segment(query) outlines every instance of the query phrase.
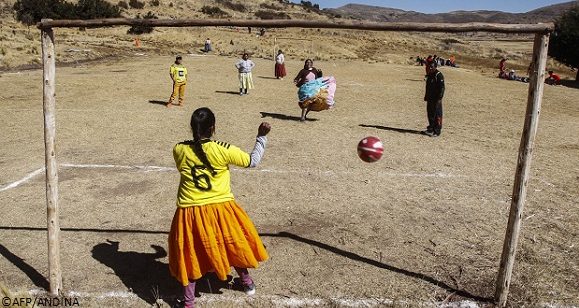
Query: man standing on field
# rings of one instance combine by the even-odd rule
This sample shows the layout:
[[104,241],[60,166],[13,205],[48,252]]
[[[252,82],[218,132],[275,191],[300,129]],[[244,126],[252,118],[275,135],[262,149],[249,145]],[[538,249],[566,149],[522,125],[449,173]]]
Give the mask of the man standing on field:
[[170,68],[170,76],[173,82],[173,91],[169,100],[166,106],[171,107],[176,96],[178,96],[178,102],[179,100],[178,106],[182,106],[184,101],[185,89],[187,78],[187,70],[182,64],[182,56],[177,56],[174,64]]
[[445,90],[444,77],[442,73],[438,71],[436,62],[431,62],[427,67],[426,91],[424,99],[427,103],[427,109],[428,125],[427,130],[423,132],[425,134],[431,137],[437,137],[441,134],[443,110],[442,107],[442,100]]

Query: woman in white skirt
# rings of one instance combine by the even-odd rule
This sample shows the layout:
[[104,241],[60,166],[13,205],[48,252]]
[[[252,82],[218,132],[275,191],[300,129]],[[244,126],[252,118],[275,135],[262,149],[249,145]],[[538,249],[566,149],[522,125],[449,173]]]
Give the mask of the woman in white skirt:
[[256,64],[249,59],[249,55],[246,53],[244,53],[241,60],[240,60],[234,65],[238,70],[239,75],[239,79],[240,85],[239,84],[240,91],[240,95],[248,94],[248,89],[253,89],[252,70],[255,65]]

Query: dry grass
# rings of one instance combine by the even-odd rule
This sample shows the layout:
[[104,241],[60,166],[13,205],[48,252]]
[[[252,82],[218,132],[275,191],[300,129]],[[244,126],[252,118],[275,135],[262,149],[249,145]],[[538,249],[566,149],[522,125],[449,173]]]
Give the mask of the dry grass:
[[[62,163],[173,166],[170,150],[174,143],[189,137],[187,122],[192,110],[205,104],[217,112],[218,138],[250,149],[257,124],[267,119],[274,127],[262,169],[274,171],[233,171],[233,191],[261,231],[272,258],[254,273],[262,297],[242,305],[269,305],[272,296],[321,300],[330,306],[332,298],[387,298],[413,306],[427,302],[458,301],[470,295],[492,297],[507,216],[528,85],[487,77],[471,70],[443,68],[447,83],[445,127],[441,138],[435,140],[413,133],[424,128],[423,67],[348,60],[316,61],[316,66],[338,79],[337,109],[310,115],[318,121],[303,123],[291,120],[300,116],[290,78],[283,81],[266,78],[273,74],[272,60],[256,59],[256,89],[242,97],[226,93],[236,90],[234,57],[184,57],[192,75],[185,108],[168,109],[148,101],[165,99],[170,86],[165,72],[173,57],[147,57],[58,68],[57,109],[58,162]],[[140,307],[154,297],[150,287],[157,286],[163,300],[179,291],[171,288],[165,258],[153,259],[151,245],[166,247],[166,233],[171,220],[178,177],[175,173],[143,172],[136,170],[62,168],[59,175],[61,204],[62,234],[64,289],[94,294],[131,289],[139,295],[121,306]],[[579,275],[579,214],[577,204],[578,106],[574,103],[578,90],[563,87],[546,87],[520,246],[510,300],[514,308],[548,303],[577,305]],[[0,134],[0,184],[11,183],[44,164],[40,89],[40,70],[1,75],[1,92]],[[0,226],[45,227],[43,176],[39,176],[17,188],[0,193],[0,203],[11,205],[2,209]],[[40,231],[1,229],[2,244],[42,274],[46,274],[45,244],[29,246],[26,242],[45,243],[45,234]],[[356,157],[355,144],[366,135],[379,136],[388,147],[384,158],[376,164],[364,164]],[[1,257],[0,266],[9,285],[28,290],[32,285],[26,274]],[[203,295],[200,302],[218,306],[244,296],[238,292],[223,289],[224,295]],[[118,251],[92,252],[108,240],[120,242]],[[288,60],[288,72],[292,77],[303,63],[299,60]],[[119,306],[121,299],[101,299],[101,305]],[[113,230],[136,230],[129,233]]]
[[[270,30],[263,39],[247,34],[246,29],[209,28],[197,29],[160,29],[141,37],[143,48],[137,49],[124,27],[89,30],[63,29],[56,30],[58,60],[76,64],[74,68],[58,65],[58,160],[63,163],[172,166],[170,146],[188,136],[187,119],[193,109],[206,104],[218,113],[218,138],[249,149],[257,124],[265,119],[274,125],[263,168],[277,172],[237,171],[232,174],[234,191],[264,236],[272,259],[254,272],[261,295],[252,301],[229,289],[222,295],[203,295],[199,302],[209,307],[236,306],[271,307],[285,298],[319,300],[327,307],[346,306],[335,299],[389,298],[384,306],[402,307],[435,306],[473,296],[492,297],[512,187],[512,181],[527,92],[526,84],[493,79],[500,55],[509,54],[511,66],[525,72],[532,46],[525,37],[485,35],[431,35],[307,29]],[[164,246],[174,205],[176,174],[107,169],[60,169],[62,226],[71,230],[62,233],[64,289],[86,292],[82,307],[141,307],[162,298],[161,307],[177,293],[170,286],[165,258],[151,258],[151,244]],[[510,297],[511,306],[579,305],[579,229],[577,161],[579,155],[577,90],[563,87],[546,87],[520,246]],[[0,184],[12,182],[43,165],[41,94],[40,70],[0,74],[0,146]],[[0,203],[4,205],[0,219],[2,244],[40,273],[46,275],[45,245],[28,245],[47,241],[44,233],[31,230],[13,230],[9,227],[45,227],[44,179],[40,176],[15,189],[0,193]],[[291,80],[271,80],[272,36],[313,39],[314,51],[306,41],[281,41],[278,47],[287,52],[289,78],[300,69],[304,57],[316,57],[316,66],[338,78],[337,109],[311,115],[318,120],[303,124],[291,120],[299,115]],[[422,68],[409,65],[416,55],[436,54],[445,57],[455,54],[462,69],[443,68],[448,88],[445,103],[445,126],[443,136],[435,141],[413,133],[424,128]],[[38,63],[38,35],[4,16],[0,33],[0,58],[3,69]],[[148,101],[167,99],[166,70],[176,52],[197,54],[207,36],[213,40],[216,56],[184,58],[192,76],[185,108],[169,110]],[[242,51],[251,51],[256,62],[256,89],[244,98],[226,93],[236,89],[233,61]],[[384,159],[373,165],[358,161],[353,146],[366,135],[377,135],[388,145]],[[18,289],[31,289],[30,278],[5,258],[0,258],[1,279]],[[174,8],[164,8],[160,16],[179,17],[188,11],[197,16],[191,2],[174,1]],[[91,251],[110,240],[122,243],[107,259]],[[102,298],[102,293],[130,289],[138,295],[126,298]],[[82,61],[107,58],[104,62],[86,63]],[[132,234],[113,230],[135,230]]]
[[[501,56],[508,55],[510,67],[518,70],[520,74],[524,74],[531,57],[532,37],[523,35],[477,34],[433,34],[331,30],[309,29],[269,29],[265,37],[259,38],[255,34],[249,35],[246,28],[188,28],[158,28],[151,34],[140,36],[142,48],[134,48],[134,36],[126,35],[127,27],[82,30],[74,29],[56,29],[57,62],[66,63],[76,63],[112,57],[133,57],[137,54],[158,55],[173,55],[179,53],[200,53],[206,37],[213,39],[214,54],[225,56],[237,56],[247,51],[259,58],[273,58],[273,37],[305,38],[314,42],[313,49],[310,43],[287,40],[280,42],[276,49],[283,49],[290,59],[304,59],[310,57],[320,60],[355,59],[375,63],[380,62],[402,64],[412,63],[411,56],[436,54],[445,58],[455,55],[460,66],[495,75]],[[14,20],[11,14],[4,12],[0,17],[2,24],[0,32],[0,70],[14,69],[24,67],[38,67],[41,61],[39,35],[37,28],[28,29]],[[126,17],[151,10],[161,18],[206,18],[199,10],[204,5],[214,5],[214,1],[174,1],[171,8],[168,1],[161,1],[160,7],[147,7],[141,10],[130,9],[125,12]],[[299,6],[285,5],[284,11],[293,18],[312,19],[326,19],[328,17],[314,13],[307,13]],[[252,18],[251,14],[259,9],[260,3],[247,3],[248,13],[223,8],[235,18]],[[575,74],[555,61],[551,61],[548,66],[565,77],[572,79]],[[267,1],[260,4],[282,5],[274,1]]]

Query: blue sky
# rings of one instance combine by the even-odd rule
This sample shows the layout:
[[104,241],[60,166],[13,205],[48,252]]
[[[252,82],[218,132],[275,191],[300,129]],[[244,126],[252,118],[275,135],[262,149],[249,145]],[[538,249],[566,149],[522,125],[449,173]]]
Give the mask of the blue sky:
[[[481,0],[477,1],[469,0],[375,0],[309,0],[313,3],[319,4],[321,8],[334,8],[342,6],[349,3],[354,3],[394,8],[414,11],[426,13],[434,13],[447,12],[459,10],[494,10],[517,13],[520,12],[526,12],[538,8],[554,4],[568,2],[571,0]],[[299,3],[299,0],[294,0],[291,2]]]

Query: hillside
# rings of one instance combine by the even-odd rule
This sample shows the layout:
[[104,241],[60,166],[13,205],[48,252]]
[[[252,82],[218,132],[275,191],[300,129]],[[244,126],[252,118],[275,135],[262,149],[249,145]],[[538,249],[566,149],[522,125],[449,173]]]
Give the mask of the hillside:
[[507,23],[528,23],[551,22],[567,10],[578,4],[576,0],[570,2],[548,6],[524,13],[510,13],[498,11],[455,11],[447,13],[429,14],[383,7],[371,6],[356,4],[349,4],[336,9],[329,9],[330,12],[344,16],[362,20],[402,22],[453,23],[478,22]]
[[[156,28],[151,34],[137,35],[127,34],[128,26],[95,29],[61,28],[55,30],[57,58],[59,65],[78,65],[88,61],[118,59],[159,55],[192,54],[204,54],[200,51],[206,38],[212,39],[214,51],[210,55],[236,57],[247,51],[255,58],[272,59],[274,50],[283,49],[287,58],[301,60],[308,58],[325,61],[338,59],[359,60],[371,63],[379,62],[405,64],[414,64],[415,55],[436,54],[443,57],[456,56],[458,63],[464,67],[494,74],[497,60],[508,54],[512,68],[525,70],[528,65],[531,49],[531,36],[480,33],[458,34],[435,34],[336,30],[328,29],[268,29],[264,37],[257,36],[255,29],[250,35],[247,28],[225,27],[179,28]],[[126,8],[121,14],[125,17],[143,16],[150,11],[160,18],[178,19],[191,18],[215,18],[202,12],[203,6],[216,6],[226,13],[226,18],[251,19],[281,13],[292,19],[347,20],[332,12],[320,11],[280,0],[258,0],[250,2],[243,2],[236,0],[162,0],[156,6],[152,0],[147,0],[143,9]],[[40,32],[34,27],[27,27],[15,20],[12,10],[13,0],[8,0],[0,4],[0,71],[39,68],[41,61]],[[425,14],[385,9],[396,17],[416,15],[416,19]],[[568,75],[568,71],[557,63],[551,61],[549,66],[564,75]],[[546,15],[545,10],[555,14],[560,6],[538,10],[534,14]],[[454,12],[448,14],[458,16],[472,12]],[[137,37],[141,43],[139,47],[134,43]],[[379,11],[368,6],[363,9]],[[482,16],[489,13],[479,12]]]

